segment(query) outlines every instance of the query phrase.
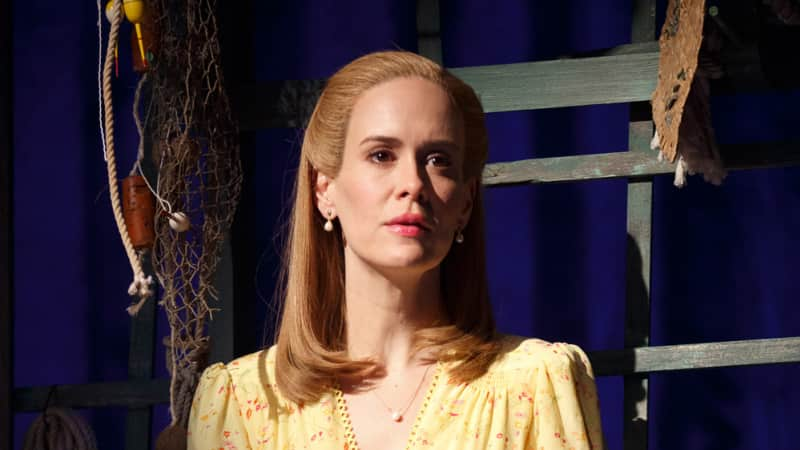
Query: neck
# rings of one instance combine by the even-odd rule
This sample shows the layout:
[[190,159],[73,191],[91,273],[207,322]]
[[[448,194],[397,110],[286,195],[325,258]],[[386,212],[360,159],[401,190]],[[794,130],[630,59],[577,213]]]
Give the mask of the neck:
[[348,353],[355,359],[368,358],[381,362],[387,372],[402,370],[420,363],[413,351],[413,338],[416,331],[433,325],[443,317],[440,287],[439,268],[416,274],[396,274],[388,275],[369,266],[352,255],[347,255],[345,267],[345,286]]

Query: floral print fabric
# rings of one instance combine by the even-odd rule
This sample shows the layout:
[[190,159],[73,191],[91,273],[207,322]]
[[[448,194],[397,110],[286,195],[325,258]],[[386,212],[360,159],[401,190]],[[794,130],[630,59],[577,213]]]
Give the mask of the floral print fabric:
[[[594,378],[586,354],[577,346],[532,339],[505,337],[508,351],[501,355],[483,376],[467,384],[453,382],[446,376],[447,364],[442,364],[442,377],[431,389],[406,448],[431,450],[448,449],[470,450],[485,449],[603,449],[603,440]],[[274,347],[235,360],[226,366],[220,363],[210,366],[203,374],[194,398],[189,423],[188,449],[192,450],[223,449],[291,450],[296,449],[357,450],[357,439],[349,436],[349,418],[337,405],[337,396],[334,391],[324,394],[316,403],[300,407],[282,398],[275,383]]]

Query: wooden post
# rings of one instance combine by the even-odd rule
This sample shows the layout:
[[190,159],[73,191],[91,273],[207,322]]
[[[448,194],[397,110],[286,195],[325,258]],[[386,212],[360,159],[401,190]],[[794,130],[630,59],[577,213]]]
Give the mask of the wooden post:
[[[626,257],[626,309],[624,343],[625,348],[649,346],[650,333],[650,300],[652,209],[653,189],[652,178],[629,180],[627,199],[627,231],[628,235]],[[623,449],[628,450],[646,450],[648,446],[648,375],[636,374],[624,376],[624,392]],[[629,148],[631,152],[648,152],[653,129],[648,102],[631,104],[631,121],[629,127]],[[637,0],[633,3],[632,26],[632,43],[652,41],[655,37],[655,0]]]
[[[137,316],[131,319],[131,327],[129,348],[128,377],[129,381],[148,381],[152,379],[153,375],[154,354],[156,342],[155,337],[155,321],[158,297],[154,297],[147,300],[140,310]],[[151,448],[150,444],[152,421],[152,405],[129,407],[126,422],[125,449],[130,450],[147,450]],[[143,261],[146,275],[153,275],[152,266],[149,261],[150,254]]]
[[214,283],[218,296],[217,304],[209,303],[210,307],[220,309],[213,313],[213,320],[208,321],[208,335],[211,341],[211,346],[209,356],[209,363],[216,362],[229,363],[234,357],[234,334],[235,308],[233,282],[233,266],[230,233],[226,233],[222,247],[221,256],[215,271]]
[[[227,363],[233,358],[259,350],[263,342],[257,337],[262,324],[255,322],[257,298],[253,279],[258,260],[258,250],[252,245],[254,234],[269,231],[256,229],[256,195],[253,185],[256,163],[256,142],[254,130],[242,131],[240,125],[239,142],[239,152],[242,163],[242,187],[236,214],[222,251],[222,258],[218,265],[215,285],[219,292],[220,304],[209,306],[222,308],[214,314],[214,320],[209,323],[212,349],[208,363],[219,361]],[[218,3],[218,18],[225,87],[235,113],[240,109],[242,99],[236,97],[234,89],[242,85],[253,83],[255,78],[254,47],[254,35],[256,16],[256,3],[252,0]]]
[[440,17],[439,0],[417,0],[417,11],[416,18],[418,42],[418,53],[438,63],[443,65],[441,40],[440,33]]

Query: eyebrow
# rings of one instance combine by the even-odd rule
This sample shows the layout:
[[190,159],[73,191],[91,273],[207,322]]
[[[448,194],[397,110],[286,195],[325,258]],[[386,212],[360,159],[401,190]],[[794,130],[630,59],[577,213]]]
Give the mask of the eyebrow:
[[369,142],[377,142],[386,144],[392,146],[398,146],[402,143],[399,139],[387,136],[377,135],[372,135],[366,137],[361,141],[359,145],[362,145]]
[[[364,138],[359,145],[362,145],[369,142],[376,142],[385,144],[395,148],[402,144],[401,140],[393,137],[380,135],[372,135]],[[447,139],[439,139],[437,140],[431,140],[423,142],[422,147],[443,147],[451,150],[455,150],[459,148],[457,144],[451,140]]]

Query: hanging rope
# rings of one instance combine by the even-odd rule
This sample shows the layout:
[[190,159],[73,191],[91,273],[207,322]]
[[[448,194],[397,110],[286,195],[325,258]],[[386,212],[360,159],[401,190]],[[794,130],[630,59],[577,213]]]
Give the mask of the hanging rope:
[[97,25],[98,29],[98,69],[97,73],[98,103],[98,123],[101,136],[101,141],[103,149],[103,156],[105,162],[106,158],[106,142],[104,130],[103,111],[102,86],[103,47],[103,31],[102,27],[103,15],[102,5],[100,0],[96,0],[98,19]]
[[118,186],[114,141],[114,123],[112,93],[112,73],[114,57],[114,49],[118,44],[119,29],[122,17],[122,0],[114,0],[111,15],[111,23],[106,55],[103,70],[103,96],[106,154],[109,190],[112,208],[116,223],[133,272],[133,280],[128,289],[129,296],[139,296],[139,301],[126,309],[131,316],[136,315],[144,303],[153,293],[151,286],[153,281],[151,276],[145,276],[141,263],[132,243],[123,217]]

